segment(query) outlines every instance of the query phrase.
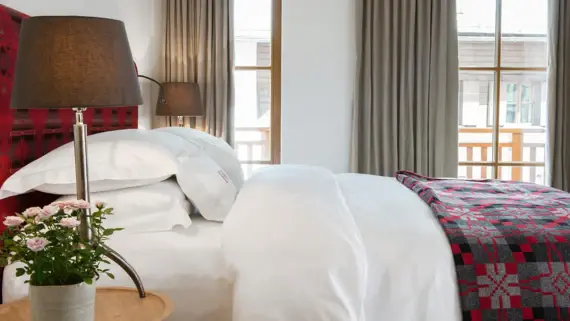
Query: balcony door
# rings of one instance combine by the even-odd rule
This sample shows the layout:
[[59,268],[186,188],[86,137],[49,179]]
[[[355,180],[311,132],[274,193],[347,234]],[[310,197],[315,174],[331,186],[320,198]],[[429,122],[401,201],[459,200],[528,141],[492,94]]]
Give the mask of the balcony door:
[[548,0],[457,0],[457,15],[459,39],[459,80],[459,178],[493,178],[524,181],[545,184],[545,154],[547,113],[546,98],[547,75],[547,10]]
[[235,71],[235,148],[243,168],[246,178],[250,176],[252,172],[261,167],[280,162],[280,96],[281,30],[281,0],[234,0]]

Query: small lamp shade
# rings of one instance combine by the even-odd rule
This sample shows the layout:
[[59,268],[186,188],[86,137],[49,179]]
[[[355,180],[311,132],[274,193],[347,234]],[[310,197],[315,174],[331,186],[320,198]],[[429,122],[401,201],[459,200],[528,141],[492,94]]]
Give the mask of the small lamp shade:
[[160,116],[187,116],[194,117],[203,116],[203,111],[199,88],[196,83],[173,82],[162,83],[163,92],[165,103],[158,103],[156,111],[156,114]]
[[124,24],[120,21],[102,18],[66,16],[39,16],[24,20],[21,27],[11,103],[11,109],[41,108],[108,107],[130,106],[142,104],[142,98]]

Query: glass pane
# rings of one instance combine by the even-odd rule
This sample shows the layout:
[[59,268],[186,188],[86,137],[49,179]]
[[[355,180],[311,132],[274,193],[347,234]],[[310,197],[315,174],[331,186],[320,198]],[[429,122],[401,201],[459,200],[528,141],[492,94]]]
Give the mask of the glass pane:
[[494,153],[492,144],[493,140],[493,132],[495,92],[495,72],[467,71],[461,71],[459,77],[460,81],[459,88],[459,161],[491,161]]
[[270,160],[270,126],[271,118],[270,114],[271,104],[271,73],[267,70],[238,70],[234,72],[235,78],[235,146],[240,160]]
[[545,147],[547,136],[546,130],[547,118],[547,80],[545,72],[503,72],[501,76],[500,123],[499,147],[500,161],[505,162],[544,162],[545,156]]
[[499,166],[499,178],[502,180],[512,180],[529,182],[539,184],[545,184],[545,170],[544,166]]
[[457,14],[459,49],[459,67],[492,67],[496,65],[495,52],[495,40],[496,0],[457,0]]
[[235,66],[269,66],[271,63],[270,59],[271,45],[271,35],[272,7],[271,9],[272,0],[235,0],[234,7],[234,26],[235,48]]
[[465,179],[489,179],[493,178],[493,168],[490,166],[458,166],[458,178]]
[[501,53],[501,66],[508,67],[547,67],[547,10],[548,0],[502,0],[502,21],[501,30],[502,34]]

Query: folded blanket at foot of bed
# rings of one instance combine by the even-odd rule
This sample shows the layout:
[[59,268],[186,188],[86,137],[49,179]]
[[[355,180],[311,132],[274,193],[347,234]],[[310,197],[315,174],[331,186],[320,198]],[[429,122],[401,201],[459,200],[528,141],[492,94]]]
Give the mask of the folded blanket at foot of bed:
[[476,181],[453,179],[437,179],[425,177],[407,171],[401,171],[395,174],[399,181],[417,194],[429,205],[448,238],[454,258],[457,274],[458,285],[464,321],[475,320],[569,320],[570,296],[570,194],[549,187],[522,182],[490,180]]

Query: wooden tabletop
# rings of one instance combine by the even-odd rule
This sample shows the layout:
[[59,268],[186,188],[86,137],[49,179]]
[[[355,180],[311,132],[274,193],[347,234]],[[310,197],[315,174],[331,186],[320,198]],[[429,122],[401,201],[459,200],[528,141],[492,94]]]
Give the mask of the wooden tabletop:
[[[165,320],[172,313],[173,305],[169,298],[160,294],[146,291],[147,296],[143,299],[139,299],[137,289],[112,287],[97,288],[95,308],[95,321],[160,321]],[[0,320],[5,321],[30,321],[29,301],[26,298],[3,305],[0,305]]]

